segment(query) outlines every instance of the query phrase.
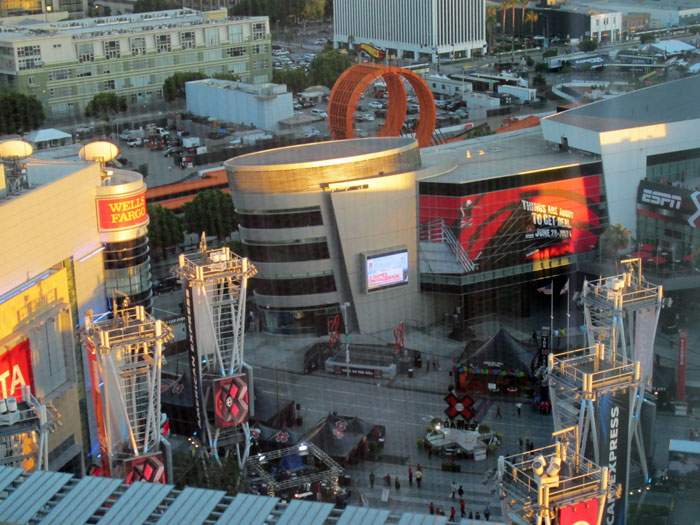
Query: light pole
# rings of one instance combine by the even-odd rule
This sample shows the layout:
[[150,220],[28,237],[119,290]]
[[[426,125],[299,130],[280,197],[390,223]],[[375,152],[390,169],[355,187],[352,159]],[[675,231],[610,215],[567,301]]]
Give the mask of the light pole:
[[345,337],[345,352],[346,370],[346,374],[348,378],[350,375],[350,356],[348,336],[347,310],[351,303],[348,302],[343,302],[340,306],[343,318]]

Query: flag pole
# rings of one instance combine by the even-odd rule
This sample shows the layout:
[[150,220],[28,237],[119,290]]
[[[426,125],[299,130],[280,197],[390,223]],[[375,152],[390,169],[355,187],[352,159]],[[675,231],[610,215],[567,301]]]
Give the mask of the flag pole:
[[570,291],[569,280],[567,280],[567,320],[566,335],[566,339],[567,351],[569,351],[570,323],[570,295],[571,295]]
[[553,280],[551,280],[550,285],[551,289],[550,300],[550,332],[549,336],[550,340],[549,348],[550,352],[553,352],[553,299],[554,295]]

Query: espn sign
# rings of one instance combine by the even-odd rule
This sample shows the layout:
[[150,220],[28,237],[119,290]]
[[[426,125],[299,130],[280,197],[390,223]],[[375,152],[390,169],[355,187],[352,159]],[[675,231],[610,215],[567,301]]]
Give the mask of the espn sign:
[[641,201],[642,202],[672,209],[680,210],[682,200],[681,196],[668,193],[648,188],[642,190]]
[[0,355],[0,394],[3,399],[13,395],[18,401],[22,401],[21,391],[21,387],[28,384],[34,394],[34,390],[32,364],[29,340],[25,340]]

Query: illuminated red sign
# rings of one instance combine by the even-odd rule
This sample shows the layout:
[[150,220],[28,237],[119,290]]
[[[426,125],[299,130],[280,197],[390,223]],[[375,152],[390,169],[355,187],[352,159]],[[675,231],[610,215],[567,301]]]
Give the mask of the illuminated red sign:
[[247,380],[247,376],[243,374],[217,380],[214,384],[215,394],[215,426],[218,428],[228,428],[243,423],[248,420],[249,408],[249,394]]
[[98,217],[98,228],[103,231],[117,230],[140,225],[146,223],[148,219],[146,208],[145,191],[138,194],[127,197],[110,199],[97,199]]
[[600,202],[600,176],[594,175],[459,197],[420,195],[420,221],[426,225],[439,218],[458,240],[477,270],[484,271],[593,250],[597,243],[596,229],[600,224],[597,207]]
[[561,508],[559,512],[559,525],[597,525],[598,521],[598,499],[592,499],[587,501]]
[[125,483],[129,485],[135,482],[166,483],[165,467],[162,453],[156,453],[151,455],[125,460],[124,464],[125,478]]
[[22,401],[21,390],[22,386],[27,385],[31,387],[32,393],[34,393],[33,373],[29,340],[24,340],[9,350],[0,355],[0,385],[2,397],[6,398],[13,395],[18,401]]

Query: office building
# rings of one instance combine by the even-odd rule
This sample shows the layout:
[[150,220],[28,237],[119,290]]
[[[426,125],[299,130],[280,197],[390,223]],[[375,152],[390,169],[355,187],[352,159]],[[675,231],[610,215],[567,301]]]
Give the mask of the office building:
[[271,74],[269,21],[267,17],[229,19],[225,9],[204,13],[188,9],[175,10],[48,23],[37,23],[30,26],[6,24],[0,29],[0,87],[34,95],[40,100],[48,116],[58,117],[84,114],[85,106],[99,92],[110,92],[124,97],[129,106],[143,105],[162,99],[162,86],[165,79],[177,71],[198,71],[210,76],[224,72],[235,73],[243,81],[253,83],[269,82]]

